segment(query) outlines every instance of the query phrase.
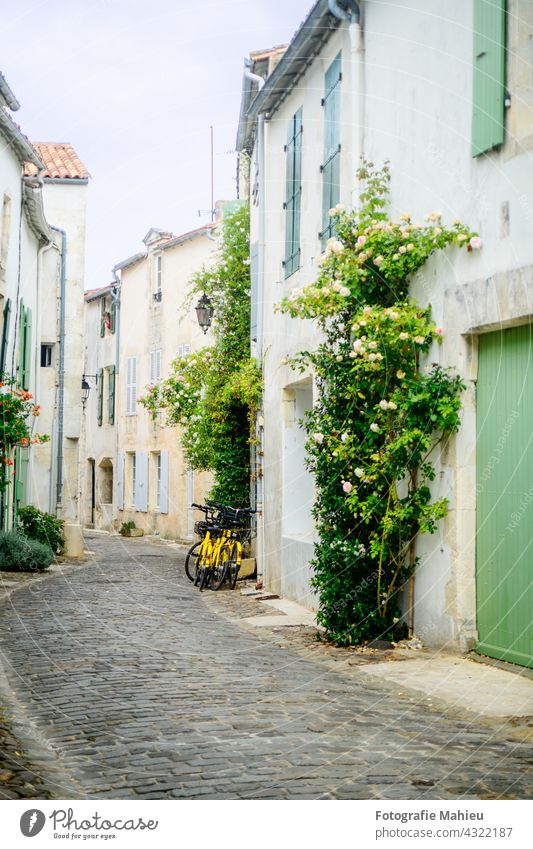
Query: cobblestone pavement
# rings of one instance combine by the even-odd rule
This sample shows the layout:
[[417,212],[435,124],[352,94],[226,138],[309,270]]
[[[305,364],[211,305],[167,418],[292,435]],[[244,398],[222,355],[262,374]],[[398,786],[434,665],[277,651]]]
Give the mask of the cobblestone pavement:
[[363,675],[357,664],[376,660],[317,645],[306,629],[251,631],[235,621],[259,606],[232,593],[199,593],[186,579],[176,550],[144,541],[90,534],[86,540],[94,555],[90,563],[68,575],[53,575],[19,590],[1,604],[0,648],[12,696],[10,709],[18,728],[27,728],[25,744],[33,763],[57,798],[370,798],[379,799],[532,798],[529,742],[507,723],[473,721],[471,716],[437,708]]

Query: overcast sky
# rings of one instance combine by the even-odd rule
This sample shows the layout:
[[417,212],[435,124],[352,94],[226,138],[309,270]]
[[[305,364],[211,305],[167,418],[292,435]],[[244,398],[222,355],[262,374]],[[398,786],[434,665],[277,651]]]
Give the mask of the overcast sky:
[[113,264],[142,249],[142,239],[152,225],[179,233],[201,225],[209,216],[198,217],[198,209],[210,209],[209,126],[215,126],[215,197],[235,198],[235,140],[239,110],[244,56],[251,51],[288,42],[312,5],[310,0],[86,0],[2,0],[2,71],[22,106],[14,117],[31,141],[70,141],[91,174],[88,197],[86,289],[107,284]]

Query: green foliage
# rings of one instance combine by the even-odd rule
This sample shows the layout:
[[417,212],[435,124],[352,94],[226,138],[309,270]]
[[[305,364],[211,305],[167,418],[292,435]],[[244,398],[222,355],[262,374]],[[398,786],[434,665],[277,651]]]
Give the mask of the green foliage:
[[136,528],[136,525],[134,521],[126,521],[128,522],[123,522],[118,533],[124,536],[127,535],[128,531],[132,530]]
[[190,300],[204,291],[210,298],[214,308],[214,346],[174,359],[170,377],[157,386],[149,386],[145,395],[140,401],[154,417],[162,410],[166,410],[167,422],[181,427],[181,440],[188,463],[196,470],[213,470],[215,481],[210,496],[213,500],[242,505],[248,503],[250,470],[249,466],[250,430],[258,405],[261,386],[260,374],[249,354],[250,336],[250,290],[248,209],[243,205],[224,219],[217,263],[200,271],[191,279]]
[[60,553],[64,545],[64,541],[63,530],[64,522],[53,515],[46,512],[41,511],[33,506],[27,506],[19,508],[17,515],[18,526],[22,534],[27,537],[50,547],[53,552]]
[[406,213],[399,222],[390,221],[385,212],[389,178],[388,165],[378,172],[370,163],[357,176],[366,182],[359,211],[330,210],[336,218],[336,238],[329,240],[316,283],[301,290],[293,290],[280,308],[291,315],[318,321],[324,342],[314,351],[300,353],[291,364],[302,372],[312,366],[319,392],[318,402],[306,418],[308,463],[315,476],[317,494],[314,511],[320,542],[315,546],[313,583],[320,596],[319,619],[329,638],[340,644],[351,644],[393,633],[399,619],[398,592],[416,567],[414,543],[418,533],[432,533],[447,510],[446,498],[432,501],[430,483],[436,477],[432,455],[459,427],[460,394],[464,387],[459,377],[435,363],[419,368],[442,340],[443,330],[432,323],[429,311],[407,299],[410,276],[422,267],[433,252],[453,244],[475,250],[481,241],[457,220],[449,229],[441,224],[439,212],[428,215],[426,225],[413,224]]
[[27,572],[40,572],[48,568],[54,558],[52,550],[49,546],[28,538],[14,530],[0,533],[0,571]]

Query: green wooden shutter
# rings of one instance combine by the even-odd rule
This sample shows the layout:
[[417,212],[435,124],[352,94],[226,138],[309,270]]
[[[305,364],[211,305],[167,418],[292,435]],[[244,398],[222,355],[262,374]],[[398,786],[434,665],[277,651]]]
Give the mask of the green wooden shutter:
[[476,396],[477,408],[476,470],[477,474],[476,551],[477,623],[479,635],[478,651],[489,656],[533,668],[533,505],[532,490],[533,446],[533,364],[531,354],[533,343],[533,324],[481,335],[479,342],[479,366]]
[[324,161],[321,169],[323,180],[322,209],[322,230],[320,234],[322,248],[326,246],[327,240],[334,234],[334,226],[329,215],[329,210],[339,202],[340,194],[340,84],[342,78],[341,67],[341,53],[339,53],[328,68],[325,75],[325,94],[322,103],[324,110]]
[[108,420],[109,424],[114,425],[115,401],[115,367],[113,366],[109,368],[108,373],[109,384],[108,385]]
[[105,332],[105,299],[103,296],[100,300],[100,336],[104,338]]
[[504,139],[505,63],[505,0],[474,0],[474,58],[473,83],[472,155],[477,156],[503,143]]
[[110,312],[110,330],[113,335],[116,330],[116,301],[113,297]]
[[25,331],[25,308],[22,300],[20,301],[19,308],[19,324],[18,331],[19,335],[18,342],[18,362],[17,371],[18,381],[21,386],[23,385],[24,359]]
[[102,368],[98,370],[98,425],[101,426],[103,422],[103,395],[104,371]]
[[3,320],[2,335],[0,353],[0,376],[4,373],[6,368],[7,354],[7,349],[9,337],[9,330],[11,311],[11,299],[7,298],[3,312]]
[[287,164],[286,177],[286,200],[284,205],[286,220],[285,255],[284,266],[286,279],[299,268],[300,248],[300,225],[301,193],[302,189],[301,182],[302,126],[302,110],[301,107],[289,121],[288,138],[286,148],[286,160]]
[[29,307],[25,312],[24,329],[24,340],[23,361],[22,384],[23,388],[29,391],[31,378],[31,365],[32,343],[32,311]]

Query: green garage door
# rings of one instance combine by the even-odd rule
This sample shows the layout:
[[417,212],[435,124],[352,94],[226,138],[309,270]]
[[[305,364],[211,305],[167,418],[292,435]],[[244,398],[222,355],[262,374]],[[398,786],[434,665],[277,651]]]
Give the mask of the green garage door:
[[477,619],[479,638],[477,649],[480,653],[533,668],[533,325],[528,325],[482,336],[479,340],[479,364],[477,392]]

